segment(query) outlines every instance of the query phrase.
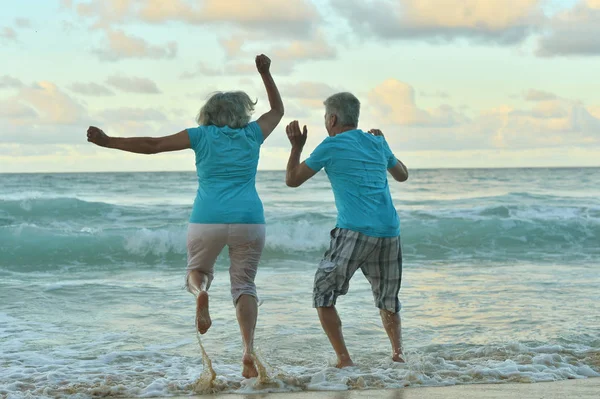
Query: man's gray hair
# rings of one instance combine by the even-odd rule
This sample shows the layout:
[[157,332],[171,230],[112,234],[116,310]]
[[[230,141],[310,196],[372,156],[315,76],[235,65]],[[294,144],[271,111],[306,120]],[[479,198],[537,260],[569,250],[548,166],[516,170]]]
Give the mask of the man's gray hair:
[[228,126],[232,128],[241,128],[247,125],[250,121],[256,101],[253,102],[249,96],[244,91],[233,91],[231,92],[217,92],[213,93],[199,112],[196,120],[199,125],[214,125],[219,127]]
[[350,126],[357,127],[360,113],[360,102],[352,93],[346,92],[342,92],[332,95],[323,102],[326,108],[326,115],[330,115],[334,114],[337,115],[339,122],[342,126]]

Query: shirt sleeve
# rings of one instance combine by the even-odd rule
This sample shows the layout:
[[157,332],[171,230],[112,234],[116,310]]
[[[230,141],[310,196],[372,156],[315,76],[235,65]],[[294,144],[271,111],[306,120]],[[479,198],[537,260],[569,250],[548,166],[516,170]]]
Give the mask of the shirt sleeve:
[[385,157],[387,161],[387,167],[388,169],[393,167],[397,164],[398,160],[397,159],[391,150],[387,142],[384,137],[383,141]]
[[198,127],[190,128],[186,129],[189,137],[191,148],[196,151],[197,151],[200,145],[200,143],[202,135],[202,127]]
[[320,171],[324,167],[328,165],[331,159],[331,143],[328,137],[320,144],[315,149],[305,161],[305,164],[311,169],[316,172]]
[[252,122],[248,124],[248,129],[259,145],[260,145],[264,142],[264,138],[262,130],[259,124],[255,121]]

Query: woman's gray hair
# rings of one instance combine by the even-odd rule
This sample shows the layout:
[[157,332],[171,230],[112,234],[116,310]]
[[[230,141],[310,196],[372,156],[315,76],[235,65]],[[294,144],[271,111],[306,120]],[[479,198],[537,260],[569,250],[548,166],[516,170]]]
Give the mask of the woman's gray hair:
[[253,102],[249,96],[243,91],[231,91],[229,92],[217,92],[213,93],[200,110],[196,118],[198,125],[214,125],[219,127],[228,126],[231,128],[241,128],[245,126],[249,123],[257,101]]
[[334,114],[338,117],[339,123],[343,126],[350,126],[357,127],[360,113],[360,102],[352,93],[346,92],[342,92],[332,95],[323,102],[326,108],[326,115],[330,115]]

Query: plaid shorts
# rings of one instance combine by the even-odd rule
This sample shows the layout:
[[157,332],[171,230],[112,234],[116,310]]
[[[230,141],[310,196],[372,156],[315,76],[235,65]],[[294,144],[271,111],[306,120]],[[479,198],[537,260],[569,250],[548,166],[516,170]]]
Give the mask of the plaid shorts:
[[347,229],[334,228],[331,232],[331,244],[320,264],[315,276],[313,295],[313,307],[329,307],[335,305],[337,297],[347,293],[350,280],[359,267],[371,285],[375,303],[378,308],[396,313],[400,311],[401,306],[398,296],[401,284],[402,270],[402,257],[400,237],[372,237]]

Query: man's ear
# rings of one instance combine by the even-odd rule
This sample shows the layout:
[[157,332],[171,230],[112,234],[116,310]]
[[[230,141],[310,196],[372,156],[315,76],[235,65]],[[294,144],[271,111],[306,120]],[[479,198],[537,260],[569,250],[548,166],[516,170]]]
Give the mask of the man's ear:
[[329,117],[331,117],[331,127],[333,127],[337,125],[338,119],[337,115],[333,114]]

